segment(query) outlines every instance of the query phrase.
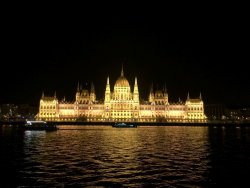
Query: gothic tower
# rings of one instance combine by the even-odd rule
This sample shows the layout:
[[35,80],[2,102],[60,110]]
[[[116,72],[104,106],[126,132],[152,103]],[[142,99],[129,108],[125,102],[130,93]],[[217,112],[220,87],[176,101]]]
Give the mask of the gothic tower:
[[90,100],[91,102],[95,102],[96,101],[96,97],[94,85],[95,84],[91,83],[91,87],[90,96]]
[[153,84],[152,84],[150,88],[149,101],[150,103],[154,102],[154,97]]

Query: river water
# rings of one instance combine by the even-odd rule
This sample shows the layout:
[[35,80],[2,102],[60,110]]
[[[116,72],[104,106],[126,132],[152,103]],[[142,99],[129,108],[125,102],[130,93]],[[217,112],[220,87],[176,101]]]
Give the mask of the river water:
[[1,170],[0,187],[223,187],[247,187],[243,184],[249,185],[250,169],[250,128],[214,127],[184,126],[146,126],[135,128],[113,128],[110,126],[59,126],[59,130],[54,132],[36,131],[25,131],[16,129],[9,126],[2,126],[0,129],[0,168]]

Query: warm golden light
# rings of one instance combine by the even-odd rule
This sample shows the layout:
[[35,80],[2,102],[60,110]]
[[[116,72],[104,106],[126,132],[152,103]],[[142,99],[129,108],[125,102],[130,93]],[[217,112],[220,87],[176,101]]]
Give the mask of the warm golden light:
[[107,79],[104,102],[100,102],[96,100],[94,85],[92,83],[90,91],[81,88],[78,83],[75,102],[69,103],[64,100],[60,101],[56,98],[56,94],[54,97],[45,97],[43,93],[40,103],[39,112],[37,115],[37,120],[56,121],[109,121],[113,122],[118,121],[143,122],[205,122],[207,118],[204,113],[204,105],[201,97],[194,99],[190,99],[189,94],[185,103],[180,101],[174,104],[169,103],[167,91],[165,87],[161,90],[156,90],[155,93],[152,86],[149,96],[149,100],[140,103],[139,98],[139,93],[137,81],[137,78],[135,78],[133,93],[131,90],[130,85],[124,74],[122,68],[121,74],[115,83],[113,92],[111,92],[109,81],[109,76]]

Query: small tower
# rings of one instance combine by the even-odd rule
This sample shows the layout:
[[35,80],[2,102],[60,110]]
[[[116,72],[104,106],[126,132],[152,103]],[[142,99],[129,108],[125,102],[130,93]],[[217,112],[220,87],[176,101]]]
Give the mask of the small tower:
[[107,77],[107,81],[105,93],[105,94],[104,106],[105,110],[104,116],[107,120],[110,116],[110,106],[111,94],[110,90],[109,77]]
[[149,101],[150,103],[154,102],[154,97],[153,84],[152,84],[150,88]]
[[140,109],[139,104],[139,94],[137,81],[137,77],[135,77],[134,91],[133,95],[134,109],[133,116],[136,118],[138,118],[139,114],[139,107]]
[[[110,90],[109,77],[107,77],[107,81],[105,93],[105,103],[110,102],[110,94],[111,96]],[[122,72],[123,72],[123,71],[122,70]]]
[[168,95],[166,85],[165,83],[163,91],[164,95],[164,104],[167,105],[168,103]]
[[139,103],[139,94],[137,82],[137,77],[135,77],[135,81],[134,88],[133,98],[135,103]]
[[96,98],[95,90],[94,85],[95,84],[91,83],[91,88],[90,97],[90,101],[95,102]]
[[80,90],[79,81],[77,85],[76,98],[76,102],[79,102],[80,100]]

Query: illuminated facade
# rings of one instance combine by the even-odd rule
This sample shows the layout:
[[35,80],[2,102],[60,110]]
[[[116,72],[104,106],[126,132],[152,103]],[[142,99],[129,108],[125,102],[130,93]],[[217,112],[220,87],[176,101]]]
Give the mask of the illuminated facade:
[[103,102],[97,101],[96,98],[94,85],[91,84],[91,90],[83,89],[78,85],[76,93],[75,101],[70,103],[65,100],[59,101],[56,96],[52,97],[45,97],[43,94],[40,100],[39,112],[36,118],[40,120],[53,121],[106,121],[110,122],[114,121],[143,122],[205,122],[207,118],[204,113],[204,105],[201,96],[195,99],[191,99],[188,94],[185,104],[180,101],[177,103],[169,103],[168,98],[168,94],[166,88],[154,91],[152,86],[151,88],[148,101],[139,101],[139,93],[137,79],[135,76],[134,88],[132,92],[129,82],[125,77],[122,69],[120,77],[117,79],[112,93],[108,76],[105,93],[105,98]]

